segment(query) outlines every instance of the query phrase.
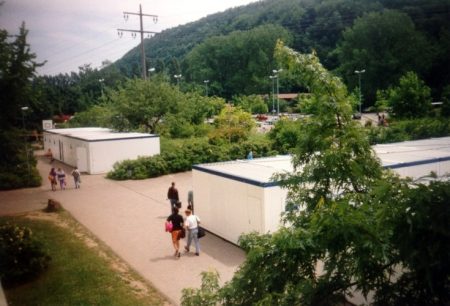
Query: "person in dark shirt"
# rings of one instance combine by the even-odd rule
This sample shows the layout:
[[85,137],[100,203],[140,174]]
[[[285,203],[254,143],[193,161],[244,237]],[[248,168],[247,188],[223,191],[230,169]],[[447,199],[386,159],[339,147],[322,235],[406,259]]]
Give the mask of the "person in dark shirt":
[[166,221],[171,222],[173,226],[171,234],[173,246],[175,250],[175,252],[174,256],[179,257],[180,257],[179,247],[180,247],[179,241],[180,239],[181,233],[183,229],[183,225],[184,221],[182,216],[178,214],[179,210],[175,207],[173,210],[172,214],[168,217]]
[[167,197],[169,199],[171,208],[171,211],[175,208],[177,203],[179,202],[179,198],[178,191],[175,186],[175,184],[176,183],[172,182],[171,186],[168,190]]

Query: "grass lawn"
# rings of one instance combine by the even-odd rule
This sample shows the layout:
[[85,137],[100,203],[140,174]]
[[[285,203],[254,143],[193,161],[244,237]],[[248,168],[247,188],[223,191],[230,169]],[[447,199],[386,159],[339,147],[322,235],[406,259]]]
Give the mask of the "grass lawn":
[[106,246],[95,239],[92,234],[79,224],[66,212],[56,213],[33,212],[25,215],[13,217],[0,217],[0,224],[10,223],[31,228],[35,237],[41,240],[52,259],[47,270],[36,279],[28,283],[4,290],[9,305],[100,305],[162,305],[167,303],[163,297],[134,272]]

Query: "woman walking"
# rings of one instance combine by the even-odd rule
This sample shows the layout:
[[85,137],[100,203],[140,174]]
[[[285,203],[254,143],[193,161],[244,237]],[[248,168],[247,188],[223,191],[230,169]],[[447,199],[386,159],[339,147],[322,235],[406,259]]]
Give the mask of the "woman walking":
[[56,172],[56,175],[60,184],[61,191],[62,190],[66,189],[65,188],[66,183],[65,180],[65,173],[63,169],[59,168],[58,169]]
[[52,191],[56,191],[56,187],[57,183],[56,178],[56,173],[55,168],[51,168],[51,172],[50,170],[48,178],[51,184],[51,187]]
[[179,216],[179,211],[176,207],[172,209],[172,214],[168,217],[166,221],[172,223],[172,231],[171,233],[172,243],[175,250],[174,256],[179,257],[180,257],[179,246],[180,248],[179,242],[183,229],[183,222],[184,222],[183,218],[180,214]]

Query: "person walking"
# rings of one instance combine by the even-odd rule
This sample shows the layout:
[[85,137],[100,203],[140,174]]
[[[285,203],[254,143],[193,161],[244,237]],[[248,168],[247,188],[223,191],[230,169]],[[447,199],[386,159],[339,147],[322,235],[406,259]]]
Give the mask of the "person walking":
[[177,207],[177,203],[179,202],[179,196],[178,191],[175,186],[175,182],[172,182],[171,186],[168,190],[167,197],[170,201],[171,213],[173,209]]
[[59,181],[61,190],[64,190],[65,188],[66,183],[65,180],[65,173],[63,169],[59,168],[58,168],[56,172],[56,174],[58,181]]
[[195,255],[199,257],[200,247],[198,235],[198,228],[200,221],[200,220],[196,215],[192,214],[191,210],[187,209],[185,212],[186,215],[185,226],[188,231],[188,241],[186,246],[185,247],[186,252],[190,252],[190,246],[193,240],[195,245],[196,251]]
[[56,179],[56,174],[57,176],[55,169],[56,168],[51,168],[51,170],[50,170],[48,178],[51,184],[51,187],[52,191],[56,191],[57,182]]
[[76,189],[80,188],[81,180],[81,175],[77,167],[75,167],[73,171],[71,172],[71,176],[72,175],[74,179],[75,187]]
[[179,212],[178,208],[173,208],[173,212],[172,213],[166,220],[167,222],[171,222],[172,224],[172,230],[171,234],[172,242],[175,252],[174,256],[179,257],[180,257],[180,253],[179,249],[180,247],[179,240],[181,239],[183,228],[184,221],[182,216],[178,214],[180,213]]
[[193,214],[195,213],[194,210],[194,203],[193,192],[191,189],[188,193],[188,204],[187,209],[191,210]]

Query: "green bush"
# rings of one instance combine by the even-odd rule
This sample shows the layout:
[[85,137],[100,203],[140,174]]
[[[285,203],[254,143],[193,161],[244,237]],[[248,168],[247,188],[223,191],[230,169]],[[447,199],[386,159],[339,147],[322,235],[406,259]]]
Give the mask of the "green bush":
[[141,157],[135,160],[128,160],[115,164],[113,170],[107,174],[107,178],[118,180],[135,179],[142,179],[191,170],[193,165],[238,159],[243,159],[247,156],[248,152],[252,151],[254,157],[262,157],[277,154],[271,150],[272,144],[267,138],[261,137],[255,137],[241,143],[225,144],[218,145],[210,143],[207,138],[192,138],[185,140],[173,140],[163,139],[161,142],[161,154],[156,156],[148,157]]
[[32,232],[29,228],[16,226],[9,224],[0,226],[0,276],[4,285],[9,286],[24,282],[38,275],[47,268],[51,258],[43,249],[42,244],[34,237]]
[[392,121],[389,127],[368,127],[367,130],[369,140],[371,144],[384,143],[389,143],[410,140],[424,139],[432,137],[442,137],[450,135],[450,119],[444,118],[424,118],[422,119],[394,121]]
[[296,145],[300,136],[301,132],[301,121],[291,121],[282,119],[276,123],[273,129],[269,132],[268,136],[273,142],[273,148],[281,153],[285,154],[291,151]]

